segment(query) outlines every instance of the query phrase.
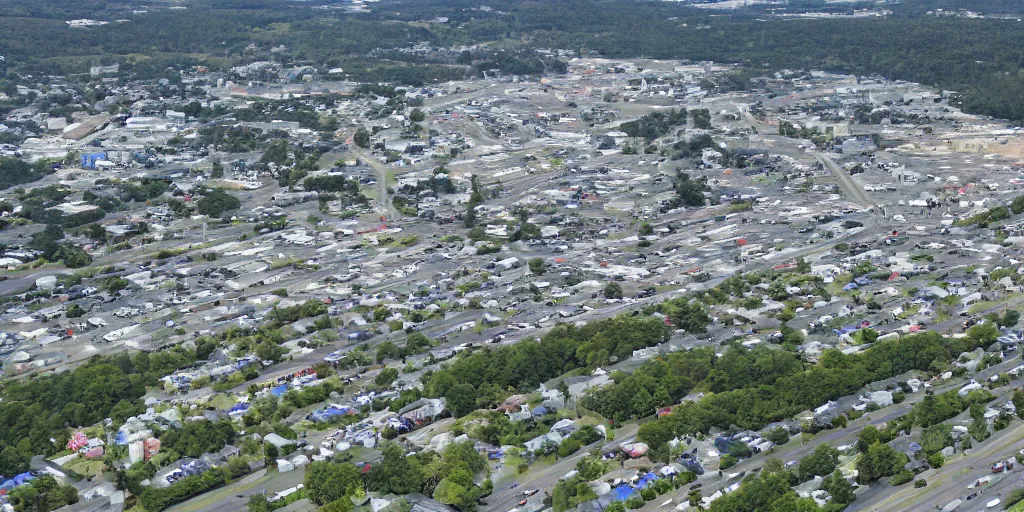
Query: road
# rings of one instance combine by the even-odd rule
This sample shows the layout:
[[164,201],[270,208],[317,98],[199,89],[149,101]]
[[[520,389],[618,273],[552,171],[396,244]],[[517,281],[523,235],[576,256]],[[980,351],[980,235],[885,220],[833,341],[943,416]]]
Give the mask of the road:
[[280,491],[296,486],[304,481],[304,469],[300,468],[286,473],[279,473],[274,469],[268,471],[262,470],[217,489],[200,495],[169,508],[168,512],[215,512],[229,510],[245,510],[249,497],[256,494],[265,493],[268,497]]
[[[838,446],[855,443],[860,430],[869,425],[878,426],[907,414],[926,396],[922,391],[908,396],[905,401],[865,415],[849,423],[847,428],[825,431],[806,440],[796,437],[772,453],[756,455],[727,470],[727,474],[750,472],[761,467],[766,458],[771,457],[787,461],[798,461],[809,455],[822,443]],[[1017,423],[1013,427],[997,433],[976,449],[975,456],[963,459],[969,463],[959,464],[952,462],[942,468],[943,474],[951,472],[946,468],[960,468],[961,472],[955,473],[958,477],[953,485],[938,493],[931,477],[935,470],[926,471],[921,477],[928,479],[929,487],[922,489],[915,489],[909,485],[901,487],[900,491],[928,492],[931,499],[928,507],[914,507],[914,510],[932,510],[936,504],[940,508],[956,497],[962,497],[969,493],[963,491],[967,484],[988,473],[988,464],[1000,457],[1004,460],[1023,446],[1018,441],[1011,444],[1003,441],[1010,439],[1019,440],[1024,438],[1024,424]],[[704,485],[701,490],[704,496],[708,496],[734,482],[710,470],[697,481]],[[981,382],[996,374],[1005,372],[1020,364],[1020,359],[1012,358],[977,373],[974,378]],[[938,394],[962,387],[966,381],[962,379],[954,379],[934,387],[934,393]],[[870,497],[866,500],[860,497],[848,510],[875,510],[881,503],[868,507],[872,501]],[[682,503],[688,500],[689,485],[667,495],[673,498],[673,503]],[[1001,388],[992,404],[1002,404],[1012,395],[1012,386]],[[894,512],[908,510],[905,501],[896,499],[890,508],[877,508],[878,511],[890,510]],[[640,511],[645,512],[655,512],[665,500],[658,499],[647,503]],[[891,492],[877,493],[868,496],[877,494],[879,499],[890,497]],[[976,467],[969,475],[964,467],[974,463]],[[952,420],[965,417],[969,413],[965,412]],[[889,486],[883,482],[875,487]],[[982,506],[991,497],[982,501]],[[993,491],[985,491],[991,496]]]
[[[550,466],[541,470],[528,473],[527,479],[519,483],[517,487],[513,488],[509,485],[505,485],[500,489],[496,489],[492,495],[487,499],[487,505],[482,507],[482,511],[506,511],[516,507],[519,501],[523,499],[523,490],[536,489],[541,491],[530,500],[531,507],[535,501],[539,504],[543,500],[544,492],[551,492],[559,478],[573,470],[580,459],[589,453],[590,447],[584,447],[575,454],[558,460]],[[615,440],[607,442],[602,446],[601,453],[614,449],[621,444],[631,442],[638,429],[638,424],[629,424],[615,431]],[[539,509],[544,507],[533,507]]]
[[[876,214],[881,214],[881,207],[872,201],[868,196],[862,186],[858,185],[849,173],[848,173],[826,155],[818,152],[809,153],[829,170],[836,179],[838,184],[844,195],[854,202]],[[737,109],[752,128],[756,129],[775,128],[771,125],[762,123],[754,117],[744,105],[733,103],[733,106]]]
[[813,152],[812,155],[824,166],[829,170],[831,174],[835,177],[840,188],[847,197],[854,202],[876,214],[881,213],[882,208],[871,200],[867,195],[863,187],[856,183],[850,174],[847,172],[826,155],[821,153]]
[[378,201],[378,205],[386,214],[389,219],[398,219],[399,213],[394,207],[388,196],[388,189],[387,185],[388,171],[387,166],[378,159],[363,148],[356,145],[351,145],[351,151],[374,170],[377,175]]
[[[1017,466],[1013,471],[993,476],[989,467],[994,461],[1010,459],[1021,447],[1024,440],[1024,424],[1018,422],[1011,427],[996,433],[982,443],[975,443],[975,447],[969,456],[958,455],[948,461],[941,469],[924,471],[917,477],[926,480],[929,484],[926,488],[918,489],[909,484],[893,490],[887,483],[874,484],[881,489],[863,500],[859,499],[850,509],[876,512],[896,512],[908,509],[906,504],[913,503],[915,510],[937,510],[955,499],[964,500],[958,511],[979,511],[985,509],[985,504],[996,497],[1000,497],[1021,486],[1022,466]],[[984,476],[993,477],[992,482],[979,488],[973,486]],[[969,502],[966,497],[976,491],[980,494]]]

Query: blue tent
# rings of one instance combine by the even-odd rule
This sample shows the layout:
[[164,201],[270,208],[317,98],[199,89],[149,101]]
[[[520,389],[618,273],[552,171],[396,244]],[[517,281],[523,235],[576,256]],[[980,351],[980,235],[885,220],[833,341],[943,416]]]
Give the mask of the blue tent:
[[858,288],[858,284],[852,282],[845,285],[841,288],[845,291],[849,291],[854,290]]
[[639,489],[643,489],[650,485],[659,478],[657,476],[654,472],[650,472],[643,477],[639,480],[636,486]]
[[349,409],[345,406],[340,408],[331,406],[327,408],[312,412],[309,417],[312,421],[321,422],[325,422],[334,417],[341,416],[348,413]]
[[537,406],[531,410],[531,414],[534,416],[542,416],[548,413],[548,411],[546,407],[542,406]]
[[626,501],[631,496],[635,493],[635,489],[625,484],[622,484],[612,490],[612,496],[615,501]]

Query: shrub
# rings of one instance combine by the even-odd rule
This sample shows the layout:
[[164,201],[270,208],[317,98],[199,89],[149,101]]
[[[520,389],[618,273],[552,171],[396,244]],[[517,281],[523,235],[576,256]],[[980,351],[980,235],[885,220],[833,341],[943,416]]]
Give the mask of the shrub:
[[914,477],[913,473],[907,470],[903,470],[893,476],[889,479],[889,483],[894,486],[897,486],[905,484],[913,480]]

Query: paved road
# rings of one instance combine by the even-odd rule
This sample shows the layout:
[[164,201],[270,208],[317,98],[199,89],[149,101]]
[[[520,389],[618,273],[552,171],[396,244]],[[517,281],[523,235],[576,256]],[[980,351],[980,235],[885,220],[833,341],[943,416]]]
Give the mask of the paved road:
[[256,494],[265,493],[268,497],[280,491],[296,486],[304,481],[304,469],[300,468],[286,473],[279,473],[274,469],[269,471],[263,476],[258,472],[215,490],[198,496],[169,508],[168,512],[216,512],[232,510],[245,510],[249,497]]
[[[903,402],[863,416],[849,423],[847,428],[823,432],[806,440],[796,437],[789,443],[780,447],[773,453],[756,455],[727,470],[726,474],[748,472],[760,468],[766,458],[771,457],[787,461],[798,461],[809,455],[822,443],[838,446],[855,443],[860,430],[869,425],[878,426],[909,413],[915,404],[924,399],[925,393],[920,392],[911,395]],[[968,476],[961,476],[947,492],[937,494],[934,486],[916,490],[909,486],[903,486],[916,491],[930,491],[935,495],[933,499],[940,508],[957,496],[956,492],[963,489],[966,485],[987,473],[990,459],[1007,458],[1018,449],[1024,447],[1019,443],[1005,446],[1002,441],[1011,437],[1001,437],[1017,429],[1007,429],[992,437],[979,449],[980,456],[969,458],[970,463],[980,466]],[[716,472],[710,470],[697,481],[703,484],[702,490],[703,496],[708,496],[734,482],[725,476],[719,478]],[[981,383],[993,375],[1005,372],[1020,364],[1020,359],[1012,358],[979,372],[973,377]],[[962,387],[966,381],[962,379],[954,379],[934,387],[933,392],[937,394]],[[688,485],[670,495],[674,504],[688,501]],[[1002,404],[1012,395],[1012,387],[1003,387],[992,404]],[[849,510],[875,510],[875,508],[866,508],[866,504],[872,503],[871,497],[865,501],[862,496]],[[896,499],[892,508],[878,508],[895,512],[908,510],[905,502]],[[653,512],[666,500],[659,499],[648,503],[640,511]],[[980,451],[998,445],[1006,448],[994,455]],[[932,484],[932,479],[928,475],[935,471],[930,471],[921,475]],[[871,493],[870,496],[888,497],[890,493]],[[914,510],[929,510],[935,508],[931,505],[927,508],[914,507]],[[966,412],[956,418],[967,416]],[[1024,425],[1018,424],[1018,428],[1024,428]],[[1020,433],[1024,439],[1024,429]]]
[[881,214],[881,207],[869,198],[862,186],[856,183],[852,176],[825,154],[815,152],[811,154],[821,163],[825,166],[836,179],[838,184],[843,192],[849,199],[874,213]]
[[[516,507],[519,501],[523,499],[522,491],[530,489],[537,489],[541,491],[529,502],[532,507],[535,501],[539,504],[545,492],[551,492],[559,478],[573,470],[580,459],[589,453],[591,447],[585,447],[572,456],[560,459],[550,466],[539,471],[532,471],[527,474],[527,479],[520,482],[518,486],[514,488],[507,484],[497,490],[486,500],[488,504],[482,507],[482,511],[506,511]],[[602,447],[602,453],[615,448],[621,444],[631,442],[638,429],[638,424],[631,424],[615,431],[615,440],[605,443]]]
[[399,213],[394,207],[388,196],[387,186],[388,168],[377,158],[364,149],[352,144],[351,151],[374,170],[377,175],[378,201],[378,205],[386,214],[391,219],[398,219]]

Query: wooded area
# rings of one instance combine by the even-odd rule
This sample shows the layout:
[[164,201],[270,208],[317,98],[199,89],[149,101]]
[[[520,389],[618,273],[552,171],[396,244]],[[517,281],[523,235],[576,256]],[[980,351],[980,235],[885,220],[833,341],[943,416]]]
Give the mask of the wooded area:
[[[344,65],[360,80],[418,83],[464,76],[471,68],[410,59],[404,62],[364,58],[370,50],[405,47],[421,42],[442,46],[493,41],[520,48],[524,46],[569,49],[615,58],[644,57],[741,63],[766,73],[781,69],[821,69],[915,81],[963,92],[963,107],[971,112],[1024,121],[1024,32],[1011,20],[924,17],[924,3],[916,0],[896,9],[896,16],[884,18],[832,19],[758,19],[758,12],[730,11],[728,17],[667,3],[596,0],[523,1],[502,2],[492,13],[471,9],[475,2],[424,0],[413,3],[379,3],[369,15],[351,16],[273,0],[247,3],[221,1],[190,5],[186,11],[155,10],[125,23],[74,30],[64,25],[67,5],[20,0],[0,15],[0,51],[14,71],[55,73],[84,72],[90,64],[122,61],[122,67],[143,76],[166,74],[166,66],[205,63],[216,67],[240,62],[249,43],[287,46],[292,57],[322,66]],[[495,65],[509,73],[552,71],[550,65],[501,56],[479,63]],[[82,17],[119,14],[117,8],[98,1],[95,10],[81,8]],[[1009,13],[1017,3],[990,0],[975,8]],[[396,23],[428,20],[441,15],[450,18],[449,23]]]

